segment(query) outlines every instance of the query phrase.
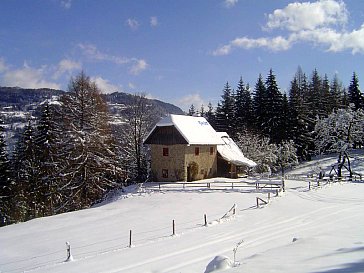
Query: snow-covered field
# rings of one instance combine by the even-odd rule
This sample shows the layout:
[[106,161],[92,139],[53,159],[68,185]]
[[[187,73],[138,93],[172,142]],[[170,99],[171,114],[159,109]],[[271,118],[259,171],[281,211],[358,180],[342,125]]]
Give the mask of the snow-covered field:
[[[254,186],[243,188],[231,187],[231,182],[224,184],[218,183],[232,180],[218,179],[208,180],[194,187],[179,185],[162,185],[161,191],[156,183],[139,189],[128,188],[129,192],[115,196],[113,200],[93,208],[51,217],[36,219],[28,222],[0,228],[0,272],[185,272],[209,272],[215,267],[221,266],[228,272],[317,272],[324,273],[364,272],[364,183],[359,181],[350,183],[336,183],[308,190],[308,182],[296,180],[296,176],[305,176],[320,167],[329,171],[336,158],[327,157],[303,164],[291,172],[291,179],[286,181],[286,192],[276,197],[270,187],[257,191]],[[364,173],[364,154],[357,154],[353,162],[356,172]],[[256,207],[256,197],[267,200],[268,192],[272,192],[270,204]],[[70,242],[73,261],[65,262],[67,257],[66,242]],[[235,264],[233,250],[242,239],[243,242],[237,250]],[[132,230],[132,246],[128,247],[130,230]],[[236,214],[229,213],[223,217],[236,204]],[[204,214],[206,214],[208,224],[204,227]],[[173,219],[175,223],[175,235],[173,235],[172,224]],[[211,188],[206,187],[207,182],[211,182]],[[254,182],[254,178],[247,181]]]

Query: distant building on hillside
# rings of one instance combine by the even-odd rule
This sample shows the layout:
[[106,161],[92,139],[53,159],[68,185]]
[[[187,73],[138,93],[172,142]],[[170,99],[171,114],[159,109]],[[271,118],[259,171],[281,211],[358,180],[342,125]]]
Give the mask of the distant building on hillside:
[[151,165],[153,180],[158,181],[191,181],[220,176],[234,178],[238,176],[238,170],[241,168],[248,168],[253,167],[257,164],[246,158],[238,147],[226,133],[219,133],[215,131],[205,118],[179,115],[170,115],[159,122],[151,131],[143,143],[151,145]]

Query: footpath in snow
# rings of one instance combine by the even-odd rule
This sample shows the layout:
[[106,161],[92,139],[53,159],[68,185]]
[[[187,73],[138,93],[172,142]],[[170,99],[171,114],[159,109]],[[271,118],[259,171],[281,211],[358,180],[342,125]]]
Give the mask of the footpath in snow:
[[[276,196],[274,187],[267,186],[262,189],[255,189],[256,178],[250,178],[245,181],[248,187],[238,187],[239,183],[232,185],[232,180],[219,179],[200,181],[195,186],[179,184],[162,185],[148,184],[141,188],[129,188],[129,192],[115,196],[113,200],[90,209],[37,219],[27,222],[0,228],[0,272],[202,272],[210,272],[219,267],[226,272],[312,272],[321,273],[364,272],[364,183],[360,181],[330,184],[309,190],[308,181],[298,180],[319,167],[328,171],[336,158],[327,157],[301,165],[290,173],[290,179],[286,180],[286,191]],[[364,173],[364,155],[357,154],[353,161],[357,172]],[[67,263],[67,250],[66,242],[70,243],[73,261]],[[257,197],[267,201],[269,192],[271,198],[269,203],[256,206]],[[235,253],[235,264],[233,250],[240,241],[241,244]],[[132,230],[132,240],[130,246],[130,230]]]

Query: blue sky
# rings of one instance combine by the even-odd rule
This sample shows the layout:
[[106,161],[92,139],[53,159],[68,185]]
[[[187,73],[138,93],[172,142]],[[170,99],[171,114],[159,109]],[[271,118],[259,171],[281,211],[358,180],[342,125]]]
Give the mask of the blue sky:
[[364,3],[360,0],[275,1],[255,0],[105,0],[101,1],[91,0],[2,0],[0,4],[0,85],[34,88],[47,87],[66,90],[70,77],[84,70],[104,92],[119,91],[134,93],[143,92],[150,97],[173,103],[186,110],[192,103],[198,107],[211,101],[215,105],[220,100],[223,87],[227,80],[234,89],[241,77],[253,87],[260,73],[265,77],[272,67],[282,92],[286,91],[299,65],[309,76],[315,67],[322,74],[326,73],[331,80],[336,72],[344,85],[348,87],[353,71],[357,73],[360,80],[364,81]]

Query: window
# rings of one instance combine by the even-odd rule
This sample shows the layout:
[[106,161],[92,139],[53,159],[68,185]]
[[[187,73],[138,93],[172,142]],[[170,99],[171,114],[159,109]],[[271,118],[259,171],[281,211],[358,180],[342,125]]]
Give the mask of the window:
[[164,178],[168,178],[168,169],[162,169],[162,177]]
[[199,147],[195,147],[195,154],[197,157],[200,153],[200,151]]
[[210,155],[213,155],[214,153],[214,147],[210,147]]
[[169,148],[163,148],[163,156],[169,156]]

